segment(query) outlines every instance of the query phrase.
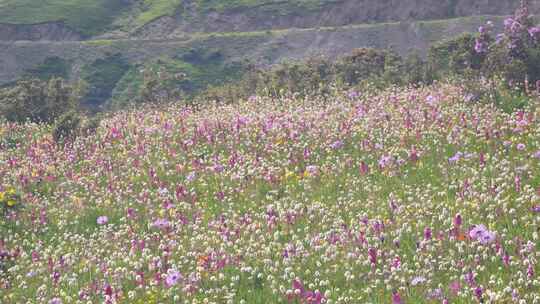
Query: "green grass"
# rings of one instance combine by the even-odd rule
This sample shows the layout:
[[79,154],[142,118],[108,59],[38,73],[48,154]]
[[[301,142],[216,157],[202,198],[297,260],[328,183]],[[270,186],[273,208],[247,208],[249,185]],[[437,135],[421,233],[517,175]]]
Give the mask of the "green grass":
[[30,0],[0,0],[0,23],[27,24],[32,24],[57,21],[65,21],[67,25],[84,35],[92,35],[104,30],[125,7],[122,0],[44,0],[40,1]]
[[86,104],[97,105],[101,104],[110,98],[113,90],[117,83],[129,69],[130,67],[129,63],[119,54],[115,54],[102,59],[98,59],[93,63],[83,68],[83,79],[89,84],[89,91],[84,100]]
[[[109,28],[114,21],[129,14],[134,18],[134,25],[138,27],[148,23],[160,17],[175,14],[183,0],[140,0],[128,6],[123,0],[44,0],[40,1],[30,0],[0,0],[0,23],[21,24],[34,24],[47,22],[64,21],[70,27],[84,35],[91,36],[102,32]],[[212,10],[224,11],[223,10],[245,7],[252,7],[262,5],[288,10],[294,6],[306,9],[314,9],[325,3],[334,2],[329,0],[307,0],[297,1],[292,5],[287,2],[271,0],[233,0],[229,1],[201,0],[196,3],[202,13]]]
[[231,0],[227,1],[219,0],[198,0],[197,3],[199,9],[203,11],[214,10],[221,11],[238,8],[251,8],[260,6],[264,6],[266,8],[274,9],[278,8],[283,10],[295,8],[301,8],[310,10],[317,9],[324,5],[339,2],[335,0],[301,0],[293,1],[271,0]]
[[160,17],[168,15],[173,15],[180,4],[181,4],[182,0],[143,0],[142,5],[142,12],[137,16],[135,20],[135,24],[139,26],[146,24]]

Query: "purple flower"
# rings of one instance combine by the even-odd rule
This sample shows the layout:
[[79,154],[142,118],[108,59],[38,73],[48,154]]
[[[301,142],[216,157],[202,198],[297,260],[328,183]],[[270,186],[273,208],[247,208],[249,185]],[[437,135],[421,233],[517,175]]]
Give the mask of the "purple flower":
[[533,157],[539,159],[540,159],[540,150],[539,150],[533,154]]
[[460,227],[462,223],[462,218],[460,214],[458,214],[460,213],[456,214],[454,218],[453,223],[455,227]]
[[480,39],[476,39],[474,48],[476,52],[480,54],[481,53],[485,53],[487,50],[485,44]]
[[431,228],[427,227],[424,230],[424,239],[426,240],[430,240],[432,237],[432,232]]
[[219,173],[223,172],[224,170],[224,166],[220,164],[216,164],[213,169],[214,169],[214,172]]
[[336,141],[330,145],[331,148],[335,150],[342,148],[344,144],[343,141],[339,140]]
[[157,228],[160,229],[164,229],[169,227],[170,226],[170,222],[166,219],[156,219],[152,224],[152,226]]
[[176,270],[169,270],[166,278],[165,281],[167,287],[171,287],[175,285],[182,279],[182,275]]
[[348,97],[351,99],[355,99],[359,97],[360,96],[359,92],[352,90],[350,92],[349,90]]
[[439,299],[439,300],[443,299],[443,293],[442,289],[438,288],[431,291],[427,294],[428,298],[435,299]]
[[187,181],[191,182],[195,180],[196,178],[196,174],[195,172],[191,172],[191,173],[187,175],[186,180],[187,178]]
[[422,276],[416,276],[418,277],[414,277],[411,282],[411,285],[415,286],[423,283],[426,282],[426,278]]
[[475,225],[473,229],[470,230],[469,235],[471,239],[476,239],[487,231],[487,228],[482,224],[478,225]]
[[490,244],[490,243],[494,242],[496,238],[496,234],[495,233],[490,231],[487,231],[481,235],[478,240],[484,245]]
[[500,44],[504,38],[506,36],[503,34],[498,34],[496,37],[496,44]]
[[474,226],[474,228],[470,230],[469,235],[471,239],[479,241],[481,244],[486,245],[492,243],[496,238],[496,234],[493,232],[488,230],[484,225],[481,224],[479,225]]
[[108,217],[106,216],[99,216],[96,221],[98,225],[104,225],[108,223]]
[[315,176],[317,175],[319,171],[317,166],[313,165],[310,165],[306,167],[306,172],[311,176]]
[[459,161],[460,159],[464,154],[461,152],[457,152],[454,156],[450,157],[449,160],[450,164],[453,164]]
[[482,299],[483,290],[481,286],[478,286],[474,291],[475,294],[478,299]]
[[60,298],[56,297],[54,298],[49,301],[49,304],[62,304],[62,302]]
[[536,213],[540,213],[540,205],[536,205],[532,207],[531,210],[531,211]]
[[518,145],[516,146],[518,150],[522,151],[523,150],[526,148],[525,144],[521,143],[518,143],[520,144],[516,144]]
[[437,98],[435,96],[431,95],[430,95],[426,97],[426,101],[428,105],[432,106],[437,102]]
[[383,155],[380,159],[378,163],[381,168],[385,168],[386,167],[391,163],[392,159],[392,157],[388,155]]
[[514,19],[509,17],[510,18],[505,19],[504,22],[504,26],[506,29],[510,29],[513,25],[515,23]]
[[537,36],[540,32],[540,27],[533,27],[529,29],[528,30],[529,35],[533,38],[536,38]]

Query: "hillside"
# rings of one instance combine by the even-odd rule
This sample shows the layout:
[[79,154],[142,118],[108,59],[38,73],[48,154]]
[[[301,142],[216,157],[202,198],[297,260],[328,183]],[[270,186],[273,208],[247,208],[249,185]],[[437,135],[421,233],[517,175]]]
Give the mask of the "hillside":
[[[510,0],[490,1],[450,0],[441,1],[425,0],[402,0],[398,1],[384,0],[359,1],[355,0],[311,0],[289,1],[267,0],[236,0],[232,1],[200,0],[176,0],[172,1],[154,0],[75,0],[71,1],[55,0],[42,1],[24,0],[0,0],[0,36],[0,40],[15,40],[28,38],[22,31],[21,38],[6,29],[13,25],[36,25],[36,29],[47,24],[62,24],[74,34],[72,38],[78,36],[87,38],[110,32],[125,36],[130,35],[150,37],[162,37],[183,32],[214,32],[249,31],[298,27],[303,28],[398,21],[443,19],[476,15],[509,15],[517,6],[519,1]],[[538,11],[540,4],[533,3],[533,13]],[[67,38],[50,36],[49,39],[58,40]],[[12,33],[8,38],[6,32]]]
[[[99,105],[114,96],[121,99],[130,97],[128,85],[133,91],[141,82],[141,69],[153,65],[158,61],[167,66],[172,73],[187,73],[189,77],[186,89],[197,89],[192,86],[203,87],[207,84],[221,82],[234,79],[237,70],[247,59],[265,67],[286,60],[300,60],[320,53],[333,58],[347,53],[354,48],[365,47],[385,48],[392,47],[401,54],[407,53],[410,49],[415,48],[425,52],[429,44],[444,38],[452,37],[464,32],[473,31],[488,20],[492,20],[499,24],[503,21],[496,17],[471,17],[438,21],[345,26],[314,29],[300,29],[229,33],[187,35],[182,38],[162,40],[127,39],[53,42],[23,42],[7,43],[2,46],[3,55],[0,60],[0,83],[8,83],[21,75],[66,75],[73,79],[82,78],[87,79],[92,86],[101,88],[95,92],[100,96]],[[198,56],[187,56],[194,51]],[[62,66],[64,70],[59,72],[57,66]]]
[[0,124],[0,297],[1,303],[304,303],[308,304],[387,303],[535,303],[540,293],[538,231],[540,223],[540,146],[537,135],[540,131],[538,103],[510,115],[491,105],[470,102],[459,86],[441,85],[416,89],[391,89],[381,93],[341,92],[330,100],[258,97],[232,105],[173,106],[120,112],[102,121],[95,133],[82,136],[64,146],[53,142],[49,126],[42,124]]

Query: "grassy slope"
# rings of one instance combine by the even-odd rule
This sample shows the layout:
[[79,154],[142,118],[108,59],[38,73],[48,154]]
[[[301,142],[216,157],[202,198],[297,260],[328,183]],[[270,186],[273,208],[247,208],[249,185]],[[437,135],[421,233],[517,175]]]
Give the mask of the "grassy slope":
[[[288,303],[286,293],[278,289],[280,285],[288,289],[296,276],[312,290],[318,289],[335,303],[347,303],[345,295],[362,303],[390,303],[392,290],[399,290],[405,303],[436,303],[429,295],[436,288],[453,303],[472,303],[474,288],[482,286],[485,300],[491,291],[502,295],[499,303],[512,303],[511,295],[501,291],[511,285],[527,300],[538,293],[538,285],[526,282],[527,267],[517,262],[539,253],[536,238],[539,217],[529,209],[538,202],[538,161],[530,156],[539,149],[537,111],[532,108],[533,121],[522,134],[510,131],[516,126],[510,117],[491,107],[465,102],[456,87],[437,87],[365,96],[350,102],[344,95],[330,102],[295,100],[273,101],[261,99],[233,106],[209,107],[199,112],[178,108],[121,113],[103,122],[95,135],[79,138],[74,146],[62,147],[50,143],[47,126],[3,127],[7,131],[2,140],[20,143],[18,147],[0,150],[0,160],[18,159],[16,170],[0,166],[1,185],[17,186],[19,193],[38,198],[32,204],[21,200],[18,221],[6,221],[7,249],[23,247],[12,273],[13,287],[0,294],[0,301],[7,303],[27,302],[41,293],[45,304],[52,297],[75,298],[91,284],[111,284],[115,291],[122,291],[119,303],[179,303],[172,298],[179,293],[185,302],[203,302],[203,297],[222,304],[229,295],[234,303]],[[186,281],[167,289],[151,280],[171,268],[179,270],[185,278],[196,277],[197,289],[191,293],[181,293]],[[483,245],[468,236],[468,229],[479,223],[496,233],[497,243]],[[164,247],[172,252],[163,268],[139,266],[164,256]],[[51,280],[50,261],[68,260],[63,268],[58,266],[58,285]],[[151,225],[158,219],[167,219],[171,224],[167,232]],[[87,302],[103,302],[104,296],[101,291],[89,293]],[[512,262],[505,266],[494,247],[501,246]],[[463,222],[456,231],[451,219],[459,213]],[[106,214],[110,224],[99,226],[95,219]],[[498,137],[482,137],[484,128],[498,132]],[[40,225],[31,217],[41,211],[46,217]],[[139,289],[135,271],[141,271],[145,286]],[[402,125],[409,115],[414,125],[410,131]],[[458,151],[468,155],[455,162],[449,161]],[[474,285],[464,282],[469,271],[474,274]],[[419,160],[410,159],[412,146],[419,152]],[[436,107],[425,102],[429,96],[437,96]],[[449,290],[453,282],[459,282],[459,294]],[[19,187],[20,176],[28,177],[29,183]],[[408,283],[420,276],[427,279],[420,284]],[[381,167],[380,160],[388,155],[393,159]],[[120,139],[110,136],[112,129],[120,130]],[[131,241],[146,243],[144,252]],[[375,251],[376,262],[370,265],[370,251]],[[371,169],[367,173],[360,170],[362,161]],[[388,271],[392,263],[399,264],[397,271]],[[516,143],[525,143],[525,150],[517,150]],[[339,148],[331,148],[338,138],[342,143]],[[227,264],[214,267],[224,256]],[[530,240],[533,249],[521,250]],[[244,270],[254,268],[259,277]],[[539,265],[534,263],[532,270],[538,273]],[[518,175],[522,186],[514,186]],[[180,184],[188,191],[176,190]],[[34,250],[41,258],[31,257]],[[134,248],[128,257],[126,248]],[[172,207],[163,203],[170,199]]]
[[84,34],[91,35],[100,31],[114,20],[115,16],[119,14],[124,9],[121,0],[72,0],[68,1],[62,0],[47,0],[43,1],[27,0],[0,0],[0,22],[4,23],[25,24],[31,24],[54,21],[64,21],[71,27]]
[[145,24],[161,16],[174,13],[176,8],[181,2],[181,0],[141,0],[133,7],[128,7],[119,0],[47,0],[38,2],[33,0],[0,0],[0,23],[27,24],[32,24],[44,22],[59,21],[64,21],[70,26],[76,30],[84,34],[89,35],[95,34],[103,31],[115,20],[127,14],[135,19],[136,24],[141,25]]
[[[120,20],[120,24],[124,24],[121,20],[128,19],[134,21],[128,24],[138,27],[162,16],[174,14],[183,0],[139,0],[130,7],[122,4],[122,0],[45,0],[41,1],[27,0],[0,0],[0,23],[27,24],[56,21],[64,21],[72,28],[86,35],[92,35],[105,31],[115,20]],[[295,9],[317,9],[323,4],[334,2],[336,0],[302,0],[291,3],[287,1],[267,0],[231,0],[227,1],[215,0],[198,0],[195,5],[202,14],[214,10],[220,11],[229,9],[251,7],[267,5],[267,9],[289,11]]]

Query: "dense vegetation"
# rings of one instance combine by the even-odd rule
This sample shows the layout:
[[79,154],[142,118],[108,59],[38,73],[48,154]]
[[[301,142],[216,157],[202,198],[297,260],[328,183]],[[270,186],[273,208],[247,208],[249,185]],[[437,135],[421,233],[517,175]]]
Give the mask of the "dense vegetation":
[[[432,46],[427,59],[414,54],[404,59],[389,50],[360,49],[335,61],[315,57],[304,63],[286,64],[264,71],[246,63],[244,77],[232,83],[214,85],[185,102],[188,74],[178,74],[178,65],[200,61],[223,67],[218,51],[190,52],[171,60],[159,58],[154,65],[142,68],[137,95],[138,109],[123,110],[95,119],[83,116],[74,108],[87,95],[96,71],[86,69],[84,82],[71,86],[52,73],[0,89],[0,293],[1,303],[307,303],[540,303],[540,241],[540,122],[537,30],[523,7],[505,22],[504,32],[493,38],[488,24],[475,35],[467,35]],[[111,81],[125,81],[116,70],[124,67],[121,56],[113,55],[97,63],[111,69]],[[41,71],[54,71],[48,63]]]
[[411,303],[538,302],[538,230],[540,226],[539,165],[539,111],[533,104],[509,115],[493,106],[469,101],[462,89],[453,85],[436,85],[417,89],[391,88],[382,92],[341,92],[331,98],[259,97],[231,105],[173,106],[122,112],[101,121],[95,133],[80,136],[60,146],[54,142],[47,124],[2,124],[1,175],[2,240],[0,244],[0,300],[9,303],[77,303],[98,302],[121,303],[348,303],[352,301],[378,303]]

